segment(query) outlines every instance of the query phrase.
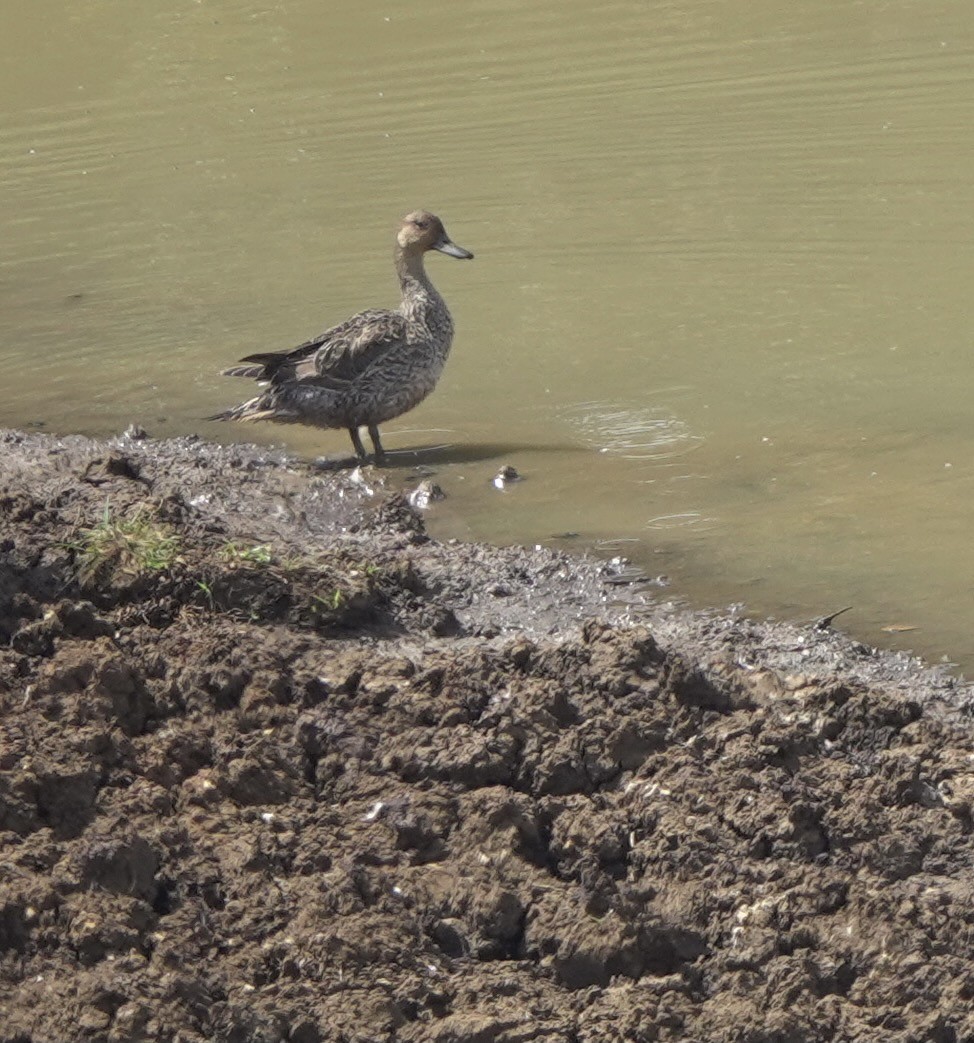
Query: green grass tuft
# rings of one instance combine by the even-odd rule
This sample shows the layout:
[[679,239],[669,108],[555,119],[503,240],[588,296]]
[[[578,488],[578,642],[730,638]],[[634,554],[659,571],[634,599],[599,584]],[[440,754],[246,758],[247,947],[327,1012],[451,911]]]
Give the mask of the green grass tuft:
[[130,576],[169,570],[178,559],[180,548],[179,538],[172,530],[159,521],[151,510],[141,506],[128,517],[117,516],[106,506],[102,519],[96,526],[80,529],[75,539],[66,545],[74,552],[79,580],[86,585],[119,573]]
[[227,542],[219,553],[226,562],[233,564],[238,563],[245,563],[259,565],[271,565],[275,559],[269,545],[242,546],[233,542]]

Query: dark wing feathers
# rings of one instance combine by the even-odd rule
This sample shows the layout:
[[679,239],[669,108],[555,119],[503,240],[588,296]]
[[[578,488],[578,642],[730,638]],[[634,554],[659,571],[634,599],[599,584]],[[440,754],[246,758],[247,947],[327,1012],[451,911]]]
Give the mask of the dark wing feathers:
[[353,381],[406,336],[406,319],[397,312],[380,309],[371,309],[362,312],[287,352],[256,353],[239,360],[250,365],[236,366],[224,371],[224,375],[251,377],[277,384],[298,380],[334,388]]
[[322,336],[322,344],[314,356],[316,373],[326,375],[346,380],[354,380],[397,344],[405,340],[407,333],[405,318],[397,312],[374,309],[359,314],[347,322],[335,327]]

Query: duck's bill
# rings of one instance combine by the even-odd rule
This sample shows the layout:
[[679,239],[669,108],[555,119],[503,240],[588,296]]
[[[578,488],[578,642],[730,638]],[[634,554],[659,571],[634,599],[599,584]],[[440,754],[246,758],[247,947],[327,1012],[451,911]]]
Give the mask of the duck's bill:
[[448,237],[442,237],[434,246],[435,249],[449,256],[461,259],[473,259],[474,255],[473,253],[464,249],[453,242]]

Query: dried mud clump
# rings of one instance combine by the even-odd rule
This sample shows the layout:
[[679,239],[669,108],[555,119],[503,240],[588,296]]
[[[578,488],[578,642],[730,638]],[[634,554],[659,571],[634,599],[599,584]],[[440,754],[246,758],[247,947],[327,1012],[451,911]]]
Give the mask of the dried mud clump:
[[[280,459],[192,444],[106,445],[7,436],[0,468],[0,1043],[52,1041],[520,1043],[524,1041],[959,1041],[974,1038],[974,893],[974,741],[959,687],[951,709],[940,690],[876,684],[819,670],[784,671],[749,629],[686,621],[682,640],[671,617],[614,623],[594,568],[553,554],[435,544],[397,497],[377,516],[358,487],[315,477]],[[503,605],[487,592],[502,581]]]

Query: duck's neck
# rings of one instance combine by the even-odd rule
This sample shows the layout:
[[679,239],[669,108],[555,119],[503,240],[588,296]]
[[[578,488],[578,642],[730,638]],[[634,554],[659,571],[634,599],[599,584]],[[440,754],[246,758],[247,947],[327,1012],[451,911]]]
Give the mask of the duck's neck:
[[397,249],[395,260],[402,296],[401,308],[407,316],[421,312],[432,306],[442,303],[442,299],[431,282],[425,270],[422,253],[413,253]]

